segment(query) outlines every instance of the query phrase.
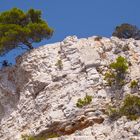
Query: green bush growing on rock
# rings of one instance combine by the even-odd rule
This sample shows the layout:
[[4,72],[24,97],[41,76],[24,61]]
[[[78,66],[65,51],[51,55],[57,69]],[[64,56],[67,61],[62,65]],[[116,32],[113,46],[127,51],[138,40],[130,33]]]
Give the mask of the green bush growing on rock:
[[132,88],[136,88],[138,85],[138,81],[134,80],[132,82],[131,80],[130,87]]
[[55,138],[60,137],[60,135],[55,133],[51,133],[47,135],[47,138]]
[[120,56],[115,60],[117,61],[110,64],[110,68],[114,69],[119,77],[121,77],[122,72],[123,74],[127,71],[128,67],[128,64],[125,58],[121,56]]
[[63,68],[63,64],[61,59],[59,59],[55,65],[57,66],[59,70],[62,70]]
[[127,95],[124,100],[123,104],[120,109],[120,114],[126,116],[128,117],[126,118],[133,120],[137,119],[140,115],[140,97],[137,96]]
[[22,135],[22,140],[45,140],[47,139],[42,137],[38,138],[33,137],[35,136]]
[[110,113],[108,113],[111,119],[113,119],[113,120],[122,116],[126,116],[127,118],[131,120],[135,120],[140,117],[140,97],[137,96],[127,95],[123,101],[121,106],[117,108],[115,107],[110,107],[108,111]]
[[76,104],[77,107],[82,108],[82,107],[87,105],[91,103],[92,99],[92,96],[86,95],[84,98],[84,99],[79,98]]
[[109,117],[112,121],[117,120],[120,116],[119,109],[115,107],[111,106],[109,106],[106,113],[108,113],[106,114],[110,116]]
[[21,135],[22,140],[34,140],[32,136],[25,135]]
[[109,71],[105,73],[105,78],[103,79],[107,80],[109,86],[113,86],[112,85],[114,82],[115,78],[115,74]]
[[110,64],[109,67],[109,73],[108,71],[105,75],[105,81],[106,79],[109,85],[110,86],[115,85],[120,86],[124,85],[125,75],[128,69],[128,63],[124,57],[120,56],[116,59],[116,61]]

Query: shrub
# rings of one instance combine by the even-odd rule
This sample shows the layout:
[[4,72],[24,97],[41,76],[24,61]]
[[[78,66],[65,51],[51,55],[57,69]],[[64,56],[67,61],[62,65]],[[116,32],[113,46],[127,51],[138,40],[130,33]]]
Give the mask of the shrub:
[[114,82],[115,78],[115,74],[109,71],[105,73],[105,78],[103,79],[107,80],[109,86],[113,86],[112,85]]
[[115,107],[109,106],[107,111],[107,115],[109,115],[109,117],[112,121],[117,120],[120,116],[119,109],[118,109]]
[[10,63],[6,60],[3,60],[2,63],[2,67],[5,67],[12,66],[12,63]]
[[140,33],[139,29],[135,26],[127,23],[125,23],[121,24],[121,25],[116,27],[114,32],[113,32],[112,36],[115,36],[119,38],[130,39],[128,38],[140,39]]
[[60,137],[60,135],[55,133],[51,133],[47,135],[47,138],[55,138]]
[[138,85],[138,81],[134,80],[132,82],[131,80],[130,87],[132,88],[136,88]]
[[127,44],[123,46],[122,51],[125,51],[123,52],[128,51],[131,49],[129,49],[129,45]]
[[107,71],[105,75],[105,80],[107,80],[107,81],[110,86],[112,85],[116,85],[121,86],[123,85],[125,81],[124,82],[125,78],[125,75],[128,68],[128,64],[125,58],[121,56],[119,56],[116,60],[116,62],[111,63],[109,66],[110,69],[108,73]]
[[115,60],[117,61],[110,64],[110,68],[114,69],[117,73],[118,74],[125,73],[127,71],[128,67],[128,66],[127,62],[125,58],[121,56],[120,56]]
[[35,136],[22,135],[22,140],[45,140],[47,139],[42,137],[38,138],[33,137]]
[[59,59],[56,64],[56,65],[58,68],[58,69],[62,70],[63,68],[63,64],[61,59]]
[[136,96],[127,95],[125,99],[121,108],[120,107],[120,111],[121,115],[124,115],[128,117],[126,118],[133,120],[137,119],[140,115],[140,97]]
[[99,41],[103,38],[101,36],[97,36],[97,38],[96,36],[94,40],[97,41]]
[[129,119],[131,120],[135,120],[140,117],[140,97],[137,96],[127,95],[124,100],[120,108],[117,109],[117,108],[110,107],[108,113],[111,119],[113,118],[114,119],[119,118],[117,117],[125,116]]
[[82,108],[82,107],[87,105],[91,103],[92,99],[92,96],[86,95],[84,98],[84,99],[79,98],[76,104],[77,107]]
[[23,135],[22,136],[22,140],[35,140],[35,138],[33,136]]

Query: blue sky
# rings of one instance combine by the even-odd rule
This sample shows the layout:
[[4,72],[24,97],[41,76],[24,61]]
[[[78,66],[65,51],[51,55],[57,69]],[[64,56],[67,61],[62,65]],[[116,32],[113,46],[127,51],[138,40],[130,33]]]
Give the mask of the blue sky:
[[[80,38],[83,37],[87,37],[95,35],[105,36],[110,37],[116,25],[118,25],[122,23],[128,23],[136,25],[140,28],[140,0],[23,0],[25,1],[19,0],[1,0],[0,3],[0,12],[11,9],[11,8],[15,7],[20,8],[25,11],[29,9],[29,8],[33,8],[42,10],[43,18],[48,22],[50,26],[54,28],[55,32],[53,36],[50,40],[45,40],[38,44],[34,44],[35,48],[36,47],[44,44],[51,43],[63,40],[66,36],[73,35],[77,35],[79,39]],[[12,51],[4,56],[5,57],[0,57],[0,62],[4,59],[8,59],[10,62],[14,62],[15,56],[16,56],[22,52],[24,52],[20,49],[15,49],[17,50]]]

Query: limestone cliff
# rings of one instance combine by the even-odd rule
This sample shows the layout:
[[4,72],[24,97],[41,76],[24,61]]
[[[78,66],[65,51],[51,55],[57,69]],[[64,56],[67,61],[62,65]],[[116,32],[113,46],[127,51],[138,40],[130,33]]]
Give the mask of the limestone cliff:
[[[55,134],[59,136],[59,140],[126,140],[133,139],[140,140],[140,120],[131,121],[123,117],[115,121],[110,123],[106,111],[106,107],[111,101],[113,96],[115,96],[106,84],[104,79],[104,75],[108,68],[108,65],[120,55],[125,57],[132,64],[129,68],[127,82],[123,88],[123,93],[124,95],[131,92],[130,86],[129,84],[131,80],[140,78],[140,41],[132,39],[125,40],[121,40],[115,37],[98,39],[94,36],[92,37],[79,39],[75,36],[67,37],[64,41],[40,47],[24,54],[16,59],[16,65],[11,67],[5,67],[0,72],[0,118],[1,122],[0,127],[0,140],[20,140],[22,135],[45,136],[47,137],[51,134]],[[84,98],[87,94],[93,97],[92,102],[89,104],[79,109],[76,105],[78,98]],[[127,45],[128,49],[123,49]],[[58,138],[53,139],[57,140]]]

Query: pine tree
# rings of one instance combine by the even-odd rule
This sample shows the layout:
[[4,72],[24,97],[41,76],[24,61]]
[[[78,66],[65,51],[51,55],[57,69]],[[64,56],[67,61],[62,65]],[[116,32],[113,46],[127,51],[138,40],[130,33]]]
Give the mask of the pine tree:
[[33,49],[32,43],[36,42],[40,42],[43,39],[49,39],[52,35],[53,33],[53,29],[48,26],[47,22],[44,21],[41,17],[41,12],[42,11],[38,10],[31,9],[26,12],[24,12],[21,10],[17,8],[13,8],[13,9],[0,13],[0,55],[2,55],[17,47],[24,45],[26,45],[29,49]]

